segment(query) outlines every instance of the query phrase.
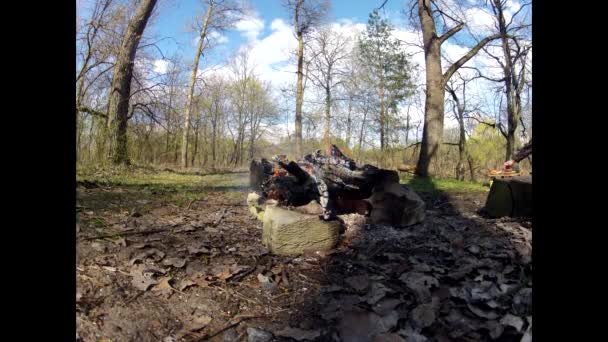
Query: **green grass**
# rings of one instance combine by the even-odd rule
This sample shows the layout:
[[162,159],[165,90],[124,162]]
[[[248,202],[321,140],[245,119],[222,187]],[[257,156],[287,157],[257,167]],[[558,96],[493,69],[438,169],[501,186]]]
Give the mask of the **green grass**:
[[97,169],[77,170],[77,181],[97,184],[102,187],[107,187],[109,191],[96,191],[94,196],[87,196],[77,203],[87,209],[101,209],[137,211],[141,213],[147,212],[154,202],[170,202],[180,206],[187,206],[190,201],[204,199],[210,191],[224,191],[229,199],[243,198],[240,190],[246,189],[249,184],[249,178],[247,173],[232,173],[201,175],[191,174],[179,174],[174,172],[153,170],[130,167],[132,168]]
[[437,193],[443,192],[448,193],[480,192],[486,192],[490,189],[480,183],[460,181],[453,179],[427,178],[414,177],[414,176],[407,174],[402,174],[400,177],[401,183],[410,185],[416,192]]

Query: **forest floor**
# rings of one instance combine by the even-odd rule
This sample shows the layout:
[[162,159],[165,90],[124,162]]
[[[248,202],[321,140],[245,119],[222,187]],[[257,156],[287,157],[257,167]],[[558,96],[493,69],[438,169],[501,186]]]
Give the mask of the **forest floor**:
[[77,338],[83,341],[289,341],[520,341],[529,338],[532,312],[531,222],[509,218],[489,219],[478,215],[487,195],[488,187],[449,181],[407,180],[427,203],[427,217],[424,223],[405,228],[369,225],[359,214],[342,216],[346,229],[338,246],[328,254],[304,255],[296,258],[271,255],[261,244],[261,223],[250,216],[246,203],[248,173],[204,175],[139,170],[127,176],[119,174],[79,174],[77,186],[76,303]]

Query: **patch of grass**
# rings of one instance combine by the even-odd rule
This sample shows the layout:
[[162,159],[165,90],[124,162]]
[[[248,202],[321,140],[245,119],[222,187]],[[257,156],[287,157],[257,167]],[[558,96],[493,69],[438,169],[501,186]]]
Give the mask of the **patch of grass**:
[[164,202],[170,202],[180,206],[187,206],[191,201],[205,198],[210,191],[223,191],[230,199],[243,197],[241,191],[247,188],[249,184],[249,178],[248,173],[234,173],[198,175],[191,173],[177,173],[169,171],[152,170],[140,168],[129,167],[127,168],[99,169],[81,169],[77,174],[77,182],[86,187],[92,187],[96,185],[101,188],[94,192],[77,196],[79,205],[91,210],[102,209],[137,211],[141,213],[147,212],[153,203]]
[[479,183],[455,180],[456,179],[425,178],[417,177],[408,174],[404,175],[400,176],[401,183],[410,185],[415,191],[436,194],[441,192],[448,193],[456,193],[487,192],[490,188]]

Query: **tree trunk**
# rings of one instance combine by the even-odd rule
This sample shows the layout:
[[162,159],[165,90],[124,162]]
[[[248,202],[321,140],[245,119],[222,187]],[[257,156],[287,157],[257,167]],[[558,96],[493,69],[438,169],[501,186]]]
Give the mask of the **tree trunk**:
[[108,106],[108,128],[110,132],[109,141],[110,152],[109,159],[115,164],[129,164],[127,145],[127,132],[129,103],[134,64],[137,49],[143,33],[157,0],[142,0],[136,11],[135,15],[129,20],[128,26],[120,48],[114,69],[111,85]]
[[459,110],[459,141],[458,145],[459,151],[459,157],[456,169],[456,179],[463,181],[465,172],[464,161],[466,153],[465,146],[466,148],[466,138],[464,124],[463,111]]
[[325,103],[325,125],[324,140],[325,154],[329,155],[331,152],[330,126],[331,124],[331,91],[328,85],[325,89],[326,94]]
[[182,140],[181,161],[181,166],[186,169],[187,165],[187,161],[188,139],[190,119],[193,99],[193,95],[196,82],[196,78],[198,71],[199,60],[204,48],[204,43],[207,33],[208,24],[213,10],[214,1],[210,1],[204,23],[200,35],[191,76],[185,112],[184,123],[184,128]]
[[510,160],[513,156],[515,148],[515,135],[519,120],[520,114],[520,101],[517,92],[517,82],[514,76],[512,55],[510,47],[508,43],[507,30],[501,2],[494,0],[494,5],[497,11],[499,31],[502,36],[501,38],[502,48],[505,60],[503,67],[503,71],[505,78],[505,90],[507,102],[507,114],[508,118],[507,123],[507,131],[506,138],[507,142],[506,147],[506,153],[505,160]]
[[212,123],[212,139],[211,143],[212,155],[212,170],[214,170],[216,166],[216,154],[217,142],[216,144],[217,136],[217,108],[216,106],[216,111],[214,114],[214,119]]
[[199,129],[198,125],[197,126],[195,129],[195,133],[194,150],[192,156],[190,165],[193,166],[194,166],[195,162],[195,160],[198,150]]
[[432,163],[439,152],[443,132],[444,98],[445,94],[442,74],[440,48],[439,41],[435,40],[431,40],[428,45],[424,44],[427,51],[425,58],[426,70],[426,84],[425,115],[423,129],[423,134],[421,143],[420,154],[416,169],[416,174],[423,177],[427,177]]
[[296,94],[295,126],[295,160],[302,158],[303,154],[302,137],[302,115],[303,93],[303,64],[304,44],[303,33],[299,21],[300,9],[303,2],[302,0],[298,0],[295,9],[295,31],[297,35],[298,41],[297,73]]
[[360,133],[359,137],[358,148],[358,157],[360,160],[361,155],[362,143],[364,132],[365,122],[366,120],[367,110],[365,110],[364,113],[361,125]]
[[380,102],[380,111],[379,115],[380,133],[380,138],[381,154],[383,154],[385,146],[385,112],[384,91],[385,93],[384,84],[384,75],[383,71],[380,71],[380,88],[379,92]]
[[348,103],[347,125],[346,130],[346,137],[345,141],[348,148],[350,148],[351,135],[352,129],[352,98],[349,98]]
[[467,159],[469,167],[470,174],[470,178],[471,182],[475,182],[476,180],[474,169],[474,165],[473,160],[470,155],[467,154]]

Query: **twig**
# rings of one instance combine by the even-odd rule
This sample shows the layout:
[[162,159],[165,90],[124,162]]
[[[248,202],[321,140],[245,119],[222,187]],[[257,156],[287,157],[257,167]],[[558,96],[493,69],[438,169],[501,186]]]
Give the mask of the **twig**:
[[[212,338],[229,329],[238,325],[242,322],[249,319],[267,317],[267,315],[245,315],[240,317],[239,316],[238,320],[232,323],[229,323],[224,326],[216,331],[212,333],[203,335],[198,341],[203,341],[208,340]],[[236,319],[239,315],[237,315],[232,319]]]
[[125,304],[128,304],[143,294],[146,291],[140,291],[138,292],[130,298],[125,301]]
[[190,210],[191,207],[193,203],[199,201],[203,201],[200,199],[194,199],[191,201],[190,202],[187,207],[186,210]]

